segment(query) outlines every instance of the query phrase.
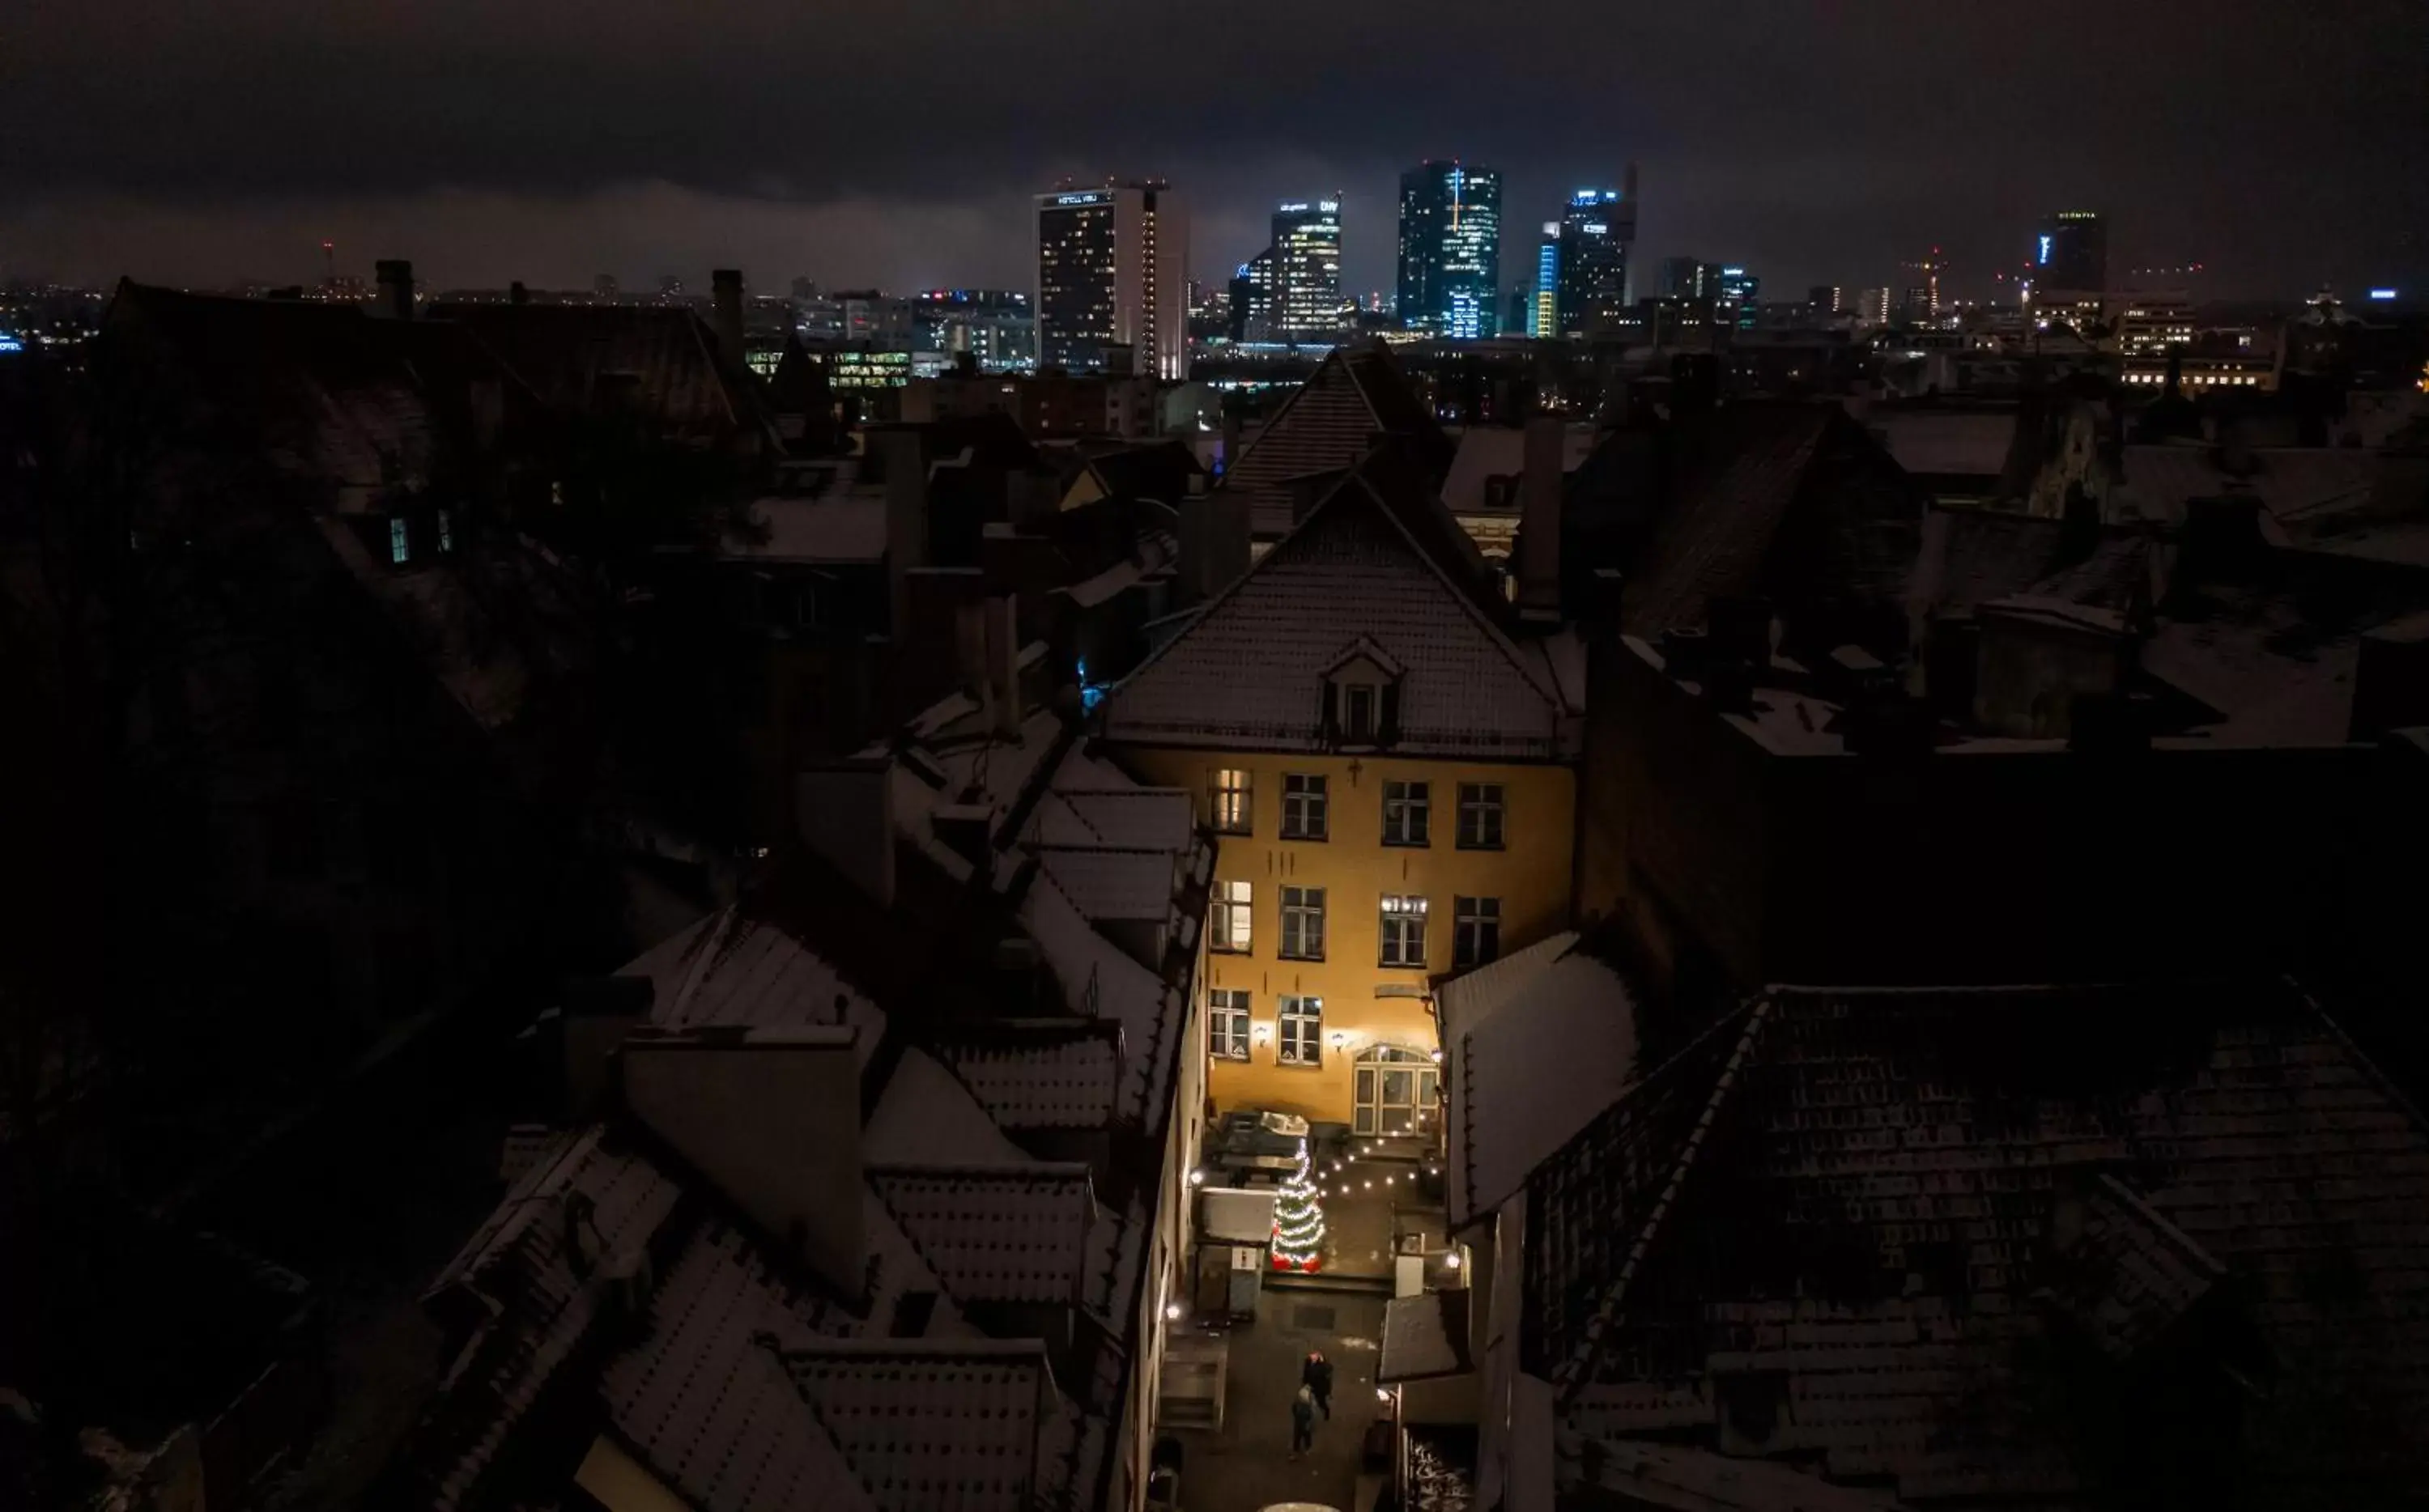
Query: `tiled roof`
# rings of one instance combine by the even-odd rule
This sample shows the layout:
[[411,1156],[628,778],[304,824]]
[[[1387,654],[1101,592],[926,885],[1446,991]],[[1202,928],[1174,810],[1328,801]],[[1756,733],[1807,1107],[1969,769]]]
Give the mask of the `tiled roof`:
[[1060,1414],[1046,1356],[1036,1342],[975,1339],[942,1341],[872,1339],[831,1342],[785,1349],[783,1358],[794,1381],[858,1473],[872,1501],[891,1512],[1028,1512],[1042,1484],[1039,1446],[1046,1419]]
[[1264,538],[1280,537],[1294,526],[1292,480],[1351,467],[1369,452],[1379,433],[1406,436],[1436,484],[1448,472],[1455,445],[1413,394],[1391,359],[1380,351],[1336,349],[1276,413],[1228,469],[1219,486],[1248,498],[1252,534]]
[[960,1076],[1000,1126],[1015,1130],[1106,1127],[1112,1120],[1118,1092],[1120,1059],[1117,1025],[1089,1020],[1051,1019],[977,1022],[949,1026],[930,1038],[930,1050]]
[[[1496,476],[1514,480],[1523,476],[1525,437],[1524,427],[1504,425],[1468,425],[1458,434],[1454,460],[1440,490],[1445,505],[1457,516],[1520,513],[1521,500],[1515,485],[1498,505],[1487,501],[1488,483]],[[1592,425],[1571,424],[1563,427],[1563,471],[1574,472],[1593,452],[1600,437]]]
[[1171,849],[1126,849],[1105,846],[1084,846],[1040,845],[1030,847],[1055,882],[1089,920],[1098,922],[1129,921],[1161,922],[1170,915],[1176,858]]
[[433,303],[425,309],[428,320],[465,329],[543,400],[563,413],[593,416],[629,403],[667,435],[695,443],[762,436],[773,446],[773,430],[739,361],[721,359],[707,326],[688,309],[638,306],[513,304]]
[[884,1011],[843,978],[826,960],[774,922],[749,916],[739,905],[729,907],[641,957],[619,973],[651,977],[656,991],[652,1022],[670,1027],[731,1025],[766,1028],[828,1026],[853,1027],[860,1032],[855,1053],[864,1065],[874,1053],[885,1028]]
[[1330,491],[1303,523],[1108,695],[1100,712],[1107,737],[1145,745],[1204,745],[1220,748],[1314,749],[1319,745],[1324,672],[1342,649],[1363,634],[1408,669],[1399,696],[1397,753],[1544,760],[1563,755],[1570,743],[1566,715],[1540,648],[1517,646],[1500,625],[1469,541],[1436,500],[1406,497],[1413,483],[1406,462],[1381,448]]
[[1844,419],[1836,406],[1748,404],[1730,406],[1713,420],[1721,435],[1716,453],[1689,474],[1655,534],[1649,553],[1622,594],[1622,615],[1629,633],[1653,636],[1672,628],[1700,628],[1711,597],[1754,592],[1782,521],[1805,482],[1807,468],[1833,419]]
[[1911,475],[1937,478],[1975,478],[1992,484],[2003,473],[2015,445],[2022,409],[2012,407],[2002,410],[1968,412],[1933,409],[1877,409],[1864,419],[1867,428],[1878,435],[1892,456]]
[[1455,1226],[1490,1212],[1519,1192],[1535,1166],[1557,1151],[1615,1099],[1637,1072],[1636,1005],[1625,981],[1609,963],[1573,945],[1577,936],[1567,933],[1482,969],[1496,974],[1470,987],[1462,978],[1444,984],[1439,994],[1443,1007],[1449,1128],[1447,1208]]
[[1625,1505],[1659,1512],[1898,1512],[1904,1504],[1881,1491],[1837,1487],[1800,1470],[1723,1455],[1707,1450],[1591,1437],[1562,1431],[1555,1438],[1555,1480],[1563,1498],[1598,1492],[1623,1497]]
[[869,1171],[871,1183],[953,1296],[965,1302],[1076,1303],[1081,1297],[1093,1201],[1085,1164],[1039,1163],[1015,1167],[881,1167]]
[[[453,1362],[405,1458],[407,1481],[427,1504],[443,1509],[465,1504],[506,1438],[589,1334],[607,1293],[588,1278],[597,1260],[644,1245],[675,1208],[679,1185],[638,1153],[594,1126],[528,1173],[431,1286],[425,1301],[495,1322],[479,1329]],[[596,1252],[576,1256],[568,1249],[569,1240],[596,1241]]]
[[[2006,1495],[2054,1507],[2090,1505],[2151,1439],[2144,1418],[2052,1414],[2055,1400],[2090,1404],[2133,1379],[2158,1392],[2202,1363],[2247,1383],[2239,1432],[2205,1453],[2221,1506],[2388,1504],[2429,1489],[2429,1128],[2315,1008],[2286,983],[2178,987],[1833,992],[1774,990],[1710,1036],[1615,1104],[1531,1183],[1527,1290],[1530,1345],[1557,1380],[1574,1432],[1597,1437],[1688,1430],[1730,1454],[1794,1458],[1836,1479],[1894,1487],[1908,1502]],[[2109,1366],[2066,1365],[2074,1339]]]

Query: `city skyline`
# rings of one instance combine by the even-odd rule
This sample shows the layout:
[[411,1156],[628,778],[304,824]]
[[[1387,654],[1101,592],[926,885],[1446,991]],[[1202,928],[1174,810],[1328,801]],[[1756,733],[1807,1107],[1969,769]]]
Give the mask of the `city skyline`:
[[[24,149],[0,167],[0,275],[292,282],[312,276],[324,237],[358,274],[378,255],[406,255],[438,283],[584,285],[602,271],[640,286],[660,273],[740,265],[769,288],[803,272],[833,286],[1021,285],[1028,197],[1061,177],[1163,175],[1192,196],[1197,269],[1229,268],[1256,246],[1274,200],[1307,183],[1342,189],[1346,288],[1361,294],[1391,285],[1390,186],[1409,161],[1455,155],[1499,167],[1512,224],[1534,224],[1580,183],[1611,182],[1629,158],[1644,164],[1640,259],[1727,247],[1777,288],[1874,284],[1922,245],[1942,245],[1958,276],[2024,264],[2032,225],[2054,206],[2084,205],[2107,215],[2119,268],[2205,262],[2221,293],[2298,294],[2321,284],[2407,279],[2421,263],[2429,189],[2353,144],[2418,135],[2423,15],[2383,0],[2308,7],[2065,4],[2024,29],[1898,0],[1831,17],[1740,5],[1710,18],[1606,16],[1561,5],[1446,58],[1392,54],[1318,98],[1290,90],[1227,36],[1192,52],[1188,76],[1225,84],[1123,102],[1121,132],[1083,105],[1035,106],[1013,83],[1076,36],[1087,37],[1115,77],[1136,77],[1157,32],[1083,0],[921,30],[919,16],[850,16],[839,45],[873,58],[916,43],[929,89],[841,76],[802,90],[784,77],[810,24],[774,15],[672,24],[629,8],[539,10],[513,25],[433,7],[372,24],[267,0],[207,27],[153,0],[110,26],[50,10],[11,38],[18,65],[0,123]],[[2290,66],[2332,82],[2293,110],[2253,110],[2251,83]],[[1354,7],[1313,20],[1309,46],[1370,47],[1374,17]],[[2088,34],[2136,67],[2088,74],[2070,61]],[[1995,62],[2005,79],[2066,79],[2065,92],[1967,83]],[[529,87],[471,97],[467,80],[511,68]],[[1532,42],[1549,28],[1610,44],[1545,53]],[[1704,46],[1715,26],[1747,41],[1717,62]],[[322,60],[311,70],[277,66],[307,47]]]

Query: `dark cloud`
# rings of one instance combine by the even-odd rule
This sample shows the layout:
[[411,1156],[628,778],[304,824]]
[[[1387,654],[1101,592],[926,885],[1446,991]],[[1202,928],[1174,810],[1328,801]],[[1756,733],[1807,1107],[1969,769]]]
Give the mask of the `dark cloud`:
[[1197,205],[1196,262],[1214,271],[1255,250],[1272,199],[1336,189],[1348,201],[1348,273],[1361,289],[1389,279],[1395,171],[1422,156],[1461,155],[1506,173],[1507,279],[1518,280],[1528,232],[1574,184],[1611,182],[1631,156],[1644,164],[1644,251],[1744,259],[1777,288],[1888,281],[1899,257],[1942,243],[1965,271],[2017,260],[2032,217],[2065,203],[2108,210],[2122,261],[2205,259],[2234,288],[2274,291],[2419,271],[2429,198],[2418,159],[2429,128],[2429,8],[2412,0],[1712,0],[1656,8],[1581,0],[1490,5],[1378,0],[1187,8],[1135,0],[668,5],[632,1],[35,0],[0,36],[0,271],[301,276],[320,238],[411,255],[444,281],[630,276],[739,259],[764,283],[796,273],[893,284],[1026,279],[1024,194],[1061,174],[1165,173]]

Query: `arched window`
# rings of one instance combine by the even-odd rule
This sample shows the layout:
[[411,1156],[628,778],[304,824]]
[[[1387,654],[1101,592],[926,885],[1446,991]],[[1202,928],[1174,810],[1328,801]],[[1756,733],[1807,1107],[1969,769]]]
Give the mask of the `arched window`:
[[1439,1069],[1428,1053],[1397,1046],[1379,1045],[1361,1051],[1354,1061],[1355,1132],[1363,1135],[1401,1135],[1429,1132],[1435,1126],[1439,1094]]

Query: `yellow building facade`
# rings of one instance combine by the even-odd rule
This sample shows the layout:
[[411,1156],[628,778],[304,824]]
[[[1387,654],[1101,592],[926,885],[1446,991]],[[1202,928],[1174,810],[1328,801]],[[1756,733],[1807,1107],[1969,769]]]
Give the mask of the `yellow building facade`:
[[1523,627],[1422,468],[1385,444],[1333,478],[1288,534],[1104,697],[1097,727],[1118,762],[1145,782],[1190,791],[1199,818],[1221,837],[1207,923],[1207,1087],[1216,1109],[1284,1111],[1363,1134],[1431,1136],[1439,1126],[1440,1073],[1429,985],[1566,928],[1572,901],[1582,659],[1563,654],[1564,639]]
[[[1218,1110],[1245,1108],[1281,1110],[1374,1134],[1431,1134],[1440,1099],[1429,979],[1494,959],[1567,926],[1571,896],[1576,775],[1567,764],[1441,761],[1376,754],[1283,754],[1127,748],[1124,760],[1146,782],[1192,790],[1200,820],[1221,833],[1208,937],[1208,1090]],[[1322,838],[1306,823],[1314,795],[1310,779],[1322,782]]]

